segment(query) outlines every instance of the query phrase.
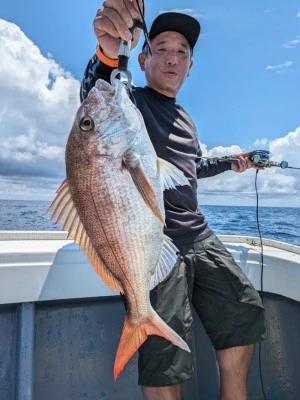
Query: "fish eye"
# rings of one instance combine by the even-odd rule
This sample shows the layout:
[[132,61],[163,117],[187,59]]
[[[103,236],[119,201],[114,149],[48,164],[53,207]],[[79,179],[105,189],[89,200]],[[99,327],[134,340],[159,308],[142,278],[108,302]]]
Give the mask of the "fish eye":
[[94,122],[92,118],[88,116],[86,116],[82,118],[79,124],[81,130],[85,131],[89,131],[93,129],[94,127]]

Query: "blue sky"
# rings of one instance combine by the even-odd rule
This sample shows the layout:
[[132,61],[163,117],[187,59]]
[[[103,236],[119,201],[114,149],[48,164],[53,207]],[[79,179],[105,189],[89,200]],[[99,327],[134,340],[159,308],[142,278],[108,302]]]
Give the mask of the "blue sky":
[[[220,0],[186,1],[153,0],[146,3],[146,21],[149,27],[153,18],[161,12],[173,10],[184,11],[198,18],[202,26],[201,37],[194,52],[194,66],[177,99],[190,113],[197,127],[199,139],[205,152],[209,155],[227,155],[236,150],[246,151],[257,148],[271,150],[272,158],[278,161],[285,159],[292,165],[299,167],[300,129],[300,2],[293,0],[244,1],[230,0],[225,2]],[[51,199],[52,190],[64,175],[62,153],[78,103],[76,97],[78,86],[88,59],[93,55],[96,43],[92,27],[92,22],[97,9],[102,3],[94,1],[44,0],[13,1],[1,0],[0,19],[14,24],[3,24],[0,36],[5,51],[9,52],[10,71],[5,69],[0,87],[7,96],[0,104],[0,119],[9,110],[10,120],[0,133],[1,141],[7,136],[14,138],[10,143],[18,143],[19,155],[15,157],[11,149],[0,155],[0,198],[36,198]],[[223,177],[202,180],[200,197],[203,204],[252,204],[254,197],[253,187],[254,175],[252,170],[240,175],[226,172]],[[264,205],[279,205],[283,198],[286,205],[300,206],[300,172],[273,170],[261,172],[260,188]],[[54,81],[64,80],[64,86],[54,94],[49,84],[42,88],[42,84],[36,89],[35,96],[44,93],[40,102],[34,103],[32,83],[27,89],[25,82],[36,82],[34,67],[29,62],[30,57],[37,61],[36,68],[48,63]],[[130,67],[136,84],[144,85],[144,78],[136,63],[139,47],[131,54]],[[32,154],[24,154],[24,143],[26,135],[30,140]],[[54,107],[58,107],[60,130],[58,134],[54,116]],[[30,124],[22,127],[21,120],[15,128],[16,113]],[[12,48],[23,40],[24,44],[22,55]],[[24,36],[16,38],[15,26],[19,27]],[[58,99],[54,96],[65,96],[67,91],[69,100]],[[24,85],[20,83],[20,68],[24,76]],[[33,158],[39,148],[39,161]],[[29,51],[31,44],[25,40],[32,42],[36,47]],[[2,41],[6,38],[11,42],[9,46]],[[52,99],[52,106],[46,101],[48,97]],[[38,162],[46,167],[39,169]],[[37,121],[45,122],[46,128]],[[8,107],[17,107],[18,112]],[[55,154],[53,160],[48,154]],[[29,100],[33,103],[28,109]],[[15,95],[18,105],[13,101]]]

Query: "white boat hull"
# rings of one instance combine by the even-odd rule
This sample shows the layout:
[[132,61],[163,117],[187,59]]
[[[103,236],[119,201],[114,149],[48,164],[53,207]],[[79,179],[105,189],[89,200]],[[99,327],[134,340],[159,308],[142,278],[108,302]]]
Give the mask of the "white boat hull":
[[[0,231],[0,304],[95,297],[115,295],[119,294],[110,290],[97,275],[89,263],[85,255],[72,240],[68,240],[66,232],[44,231],[14,231],[8,232]],[[300,247],[272,240],[263,239],[264,268],[263,273],[263,285],[264,291],[282,295],[300,302]],[[224,236],[218,235],[257,290],[261,290],[261,250],[260,243],[258,238],[238,236]]]
[[[0,232],[0,400],[57,400],[76,399],[141,400],[141,394],[137,384],[137,354],[128,364],[115,383],[113,379],[112,368],[124,318],[125,310],[119,295],[111,291],[96,274],[84,255],[63,232]],[[300,333],[300,247],[270,240],[263,240],[264,267],[263,274],[263,299],[266,310],[268,337],[261,347],[261,365],[259,366],[259,349],[257,345],[248,380],[248,400],[263,400],[260,368],[262,372],[264,390],[268,399],[291,400],[300,399],[300,372],[299,355]],[[199,321],[195,317],[195,375],[184,386],[184,400],[219,400],[219,382],[214,351]],[[219,236],[256,288],[261,290],[261,249],[257,238],[237,236]]]

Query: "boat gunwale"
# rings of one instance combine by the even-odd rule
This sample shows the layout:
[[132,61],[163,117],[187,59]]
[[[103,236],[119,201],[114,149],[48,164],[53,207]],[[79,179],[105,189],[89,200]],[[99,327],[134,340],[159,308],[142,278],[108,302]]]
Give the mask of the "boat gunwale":
[[[68,233],[65,231],[8,231],[0,231],[0,241],[42,240],[68,240],[72,243],[72,239],[68,238]],[[244,243],[257,248],[261,247],[261,241],[259,237],[252,236],[234,235],[218,235],[217,233],[218,238],[224,243]],[[284,242],[271,239],[262,238],[262,245],[271,247],[297,254],[300,254],[300,246],[295,245]]]

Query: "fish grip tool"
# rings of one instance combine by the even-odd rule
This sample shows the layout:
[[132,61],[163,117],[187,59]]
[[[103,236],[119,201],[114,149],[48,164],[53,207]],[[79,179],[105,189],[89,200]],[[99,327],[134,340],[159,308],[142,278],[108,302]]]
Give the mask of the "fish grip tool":
[[117,68],[113,70],[111,74],[110,79],[111,85],[117,77],[118,75],[123,73],[127,78],[127,87],[130,88],[132,84],[132,75],[128,68],[129,56],[130,58],[131,44],[133,39],[134,31],[137,27],[138,28],[142,29],[144,33],[145,39],[149,48],[150,55],[152,55],[149,36],[146,24],[144,17],[144,10],[142,11],[138,2],[137,3],[142,21],[134,20],[133,26],[129,29],[132,35],[132,39],[128,41],[124,40],[121,40],[119,48],[118,57],[118,64]]

